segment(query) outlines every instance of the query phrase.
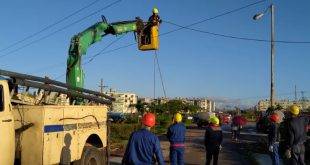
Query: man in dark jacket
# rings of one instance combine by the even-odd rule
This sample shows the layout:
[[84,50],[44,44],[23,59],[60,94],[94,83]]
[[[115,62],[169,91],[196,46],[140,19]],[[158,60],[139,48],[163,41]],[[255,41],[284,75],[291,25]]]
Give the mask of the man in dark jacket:
[[158,10],[159,9],[155,8],[153,10],[153,15],[149,17],[148,23],[152,26],[159,26],[159,25],[162,21],[159,16],[158,14]]
[[304,158],[305,160],[305,148],[304,143],[306,142],[307,136],[307,130],[308,118],[307,118],[303,116],[299,116],[299,107],[295,105],[294,105],[290,107],[290,112],[291,116],[287,121],[288,134],[287,137],[287,149],[285,153],[286,157],[290,160],[290,165],[305,165]]
[[154,126],[155,124],[155,117],[152,113],[148,113],[143,116],[142,122],[143,124],[143,128],[132,133],[128,142],[124,156],[122,161],[122,165],[154,165],[156,161],[159,165],[164,165],[164,160],[159,141],[157,136],[150,131],[150,128]]
[[182,121],[182,116],[180,113],[176,113],[174,116],[174,124],[170,125],[167,132],[167,137],[170,143],[170,164],[173,165],[184,165],[184,147],[185,139],[186,127],[181,123]]
[[211,124],[206,128],[205,137],[205,143],[206,153],[206,165],[210,165],[213,156],[213,165],[217,165],[218,163],[218,158],[219,152],[221,149],[221,144],[223,140],[223,136],[221,127],[219,125],[219,119],[216,117],[212,117],[211,120]]
[[270,117],[271,123],[269,127],[268,137],[269,143],[269,150],[271,153],[272,165],[278,165],[280,164],[279,159],[278,149],[279,149],[280,136],[279,123],[279,116],[276,114],[272,114]]

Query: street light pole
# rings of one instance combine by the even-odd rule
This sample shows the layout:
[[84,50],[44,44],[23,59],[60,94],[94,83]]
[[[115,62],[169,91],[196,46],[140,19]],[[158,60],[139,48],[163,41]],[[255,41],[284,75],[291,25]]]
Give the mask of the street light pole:
[[255,20],[257,20],[264,16],[264,15],[270,7],[271,13],[271,80],[270,97],[270,101],[271,107],[274,107],[275,103],[274,90],[274,6],[272,3],[266,10],[264,13],[257,14],[252,18]]
[[272,4],[270,5],[271,13],[271,106],[274,107],[274,101],[275,103],[274,96],[274,5]]

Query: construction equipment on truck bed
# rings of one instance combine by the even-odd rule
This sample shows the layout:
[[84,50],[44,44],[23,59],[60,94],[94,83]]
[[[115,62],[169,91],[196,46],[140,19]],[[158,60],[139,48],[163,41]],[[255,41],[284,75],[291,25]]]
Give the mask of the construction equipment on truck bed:
[[145,23],[138,17],[135,19],[137,20],[118,22],[108,24],[105,18],[103,15],[102,21],[95,24],[91,26],[84,31],[72,37],[69,50],[69,55],[67,61],[66,81],[69,85],[84,88],[84,74],[82,69],[81,60],[82,55],[85,55],[89,46],[101,40],[105,36],[109,34],[116,35],[120,35],[124,33],[133,32],[138,32],[138,46],[139,50],[158,50],[158,26],[146,23]]
[[[0,71],[0,156],[0,164],[20,164],[24,165],[33,164],[68,164],[73,163],[82,165],[91,163],[98,165],[107,164],[108,143],[107,132],[107,105],[111,103],[111,98],[98,92],[70,86],[63,83],[45,78],[1,70]],[[83,104],[78,105],[61,104],[56,102],[52,103],[45,99],[53,93],[56,93],[56,97],[63,94],[66,100],[67,97],[83,99]],[[44,91],[43,100],[38,101],[37,96],[30,92],[41,93],[37,91]],[[22,86],[26,87],[24,93],[19,93],[19,88]]]
[[12,97],[16,89],[17,84],[18,85],[24,86],[26,87],[26,91],[27,93],[30,88],[30,87],[39,89],[37,93],[40,93],[40,90],[44,90],[44,91],[49,93],[53,92],[57,92],[59,96],[59,94],[65,94],[66,96],[74,99],[77,98],[87,100],[83,103],[90,102],[88,101],[104,104],[111,104],[111,100],[113,100],[113,98],[109,96],[99,92],[81,88],[68,85],[64,83],[58,81],[52,80],[47,77],[43,78],[30,75],[13,72],[2,70],[0,68],[0,75],[6,76],[9,77],[10,83],[10,85],[12,89],[11,93],[11,97]]

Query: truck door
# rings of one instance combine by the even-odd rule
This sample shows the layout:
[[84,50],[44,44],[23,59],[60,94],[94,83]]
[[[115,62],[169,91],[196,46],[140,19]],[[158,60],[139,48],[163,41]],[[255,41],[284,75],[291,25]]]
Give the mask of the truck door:
[[11,107],[8,88],[6,81],[1,81],[1,78],[0,80],[0,138],[0,164],[7,165],[13,165],[14,163],[15,149],[15,136],[14,123],[13,116],[11,111]]

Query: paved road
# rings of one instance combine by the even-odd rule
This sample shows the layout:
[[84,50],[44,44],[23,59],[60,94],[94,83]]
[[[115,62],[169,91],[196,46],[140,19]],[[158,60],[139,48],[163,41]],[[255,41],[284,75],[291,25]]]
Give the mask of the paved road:
[[[255,131],[255,124],[251,123],[245,127],[242,132],[241,136],[240,141],[236,142],[232,142],[231,139],[230,128],[227,124],[222,126],[224,134],[223,148],[220,153],[219,160],[219,164],[232,165],[247,165],[252,163],[247,160],[244,155],[244,144],[250,144],[259,138],[264,138],[266,135],[256,134]],[[204,128],[190,127],[187,130],[186,136],[185,157],[185,165],[200,165],[205,164],[205,149],[203,145],[204,134],[205,130]],[[166,136],[159,136],[161,145],[165,159],[167,164],[169,164],[169,143],[165,137]],[[121,161],[121,156],[111,156],[111,165],[119,165]]]

